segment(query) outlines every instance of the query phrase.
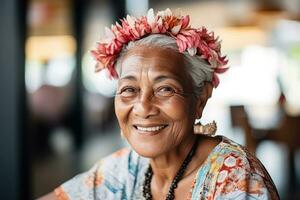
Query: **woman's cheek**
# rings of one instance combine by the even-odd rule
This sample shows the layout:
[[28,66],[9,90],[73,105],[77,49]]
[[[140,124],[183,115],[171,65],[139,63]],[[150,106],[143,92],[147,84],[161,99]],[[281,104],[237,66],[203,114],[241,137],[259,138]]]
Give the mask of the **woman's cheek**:
[[124,127],[127,122],[128,124],[128,118],[130,107],[131,106],[129,106],[121,101],[122,100],[115,100],[115,112],[118,120],[121,127],[122,128]]
[[161,110],[169,116],[175,121],[180,120],[182,120],[187,117],[185,116],[188,115],[189,107],[188,103],[184,101],[181,99],[175,99],[167,101],[160,105],[160,110]]

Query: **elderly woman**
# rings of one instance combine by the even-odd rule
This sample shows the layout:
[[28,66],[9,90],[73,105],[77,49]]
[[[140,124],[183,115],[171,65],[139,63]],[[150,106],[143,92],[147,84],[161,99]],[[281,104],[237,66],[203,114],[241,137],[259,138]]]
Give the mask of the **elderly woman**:
[[215,122],[204,126],[194,121],[200,119],[207,100],[211,97],[213,88],[219,84],[217,73],[225,73],[227,61],[221,54],[219,40],[204,28],[194,29],[189,24],[189,17],[176,15],[168,9],[155,15],[151,8],[147,15],[139,18],[134,18],[129,16],[106,31],[106,38],[98,43],[97,47],[92,53],[98,62],[97,70],[106,69],[110,76],[118,79],[118,86],[115,98],[115,109],[122,135],[129,143],[131,148],[123,149],[105,158],[94,165],[89,171],[79,175],[59,187],[52,193],[44,197],[44,199],[112,199],[209,199],[279,199],[276,189],[269,175],[261,163],[243,147],[222,136],[212,136],[216,130]]

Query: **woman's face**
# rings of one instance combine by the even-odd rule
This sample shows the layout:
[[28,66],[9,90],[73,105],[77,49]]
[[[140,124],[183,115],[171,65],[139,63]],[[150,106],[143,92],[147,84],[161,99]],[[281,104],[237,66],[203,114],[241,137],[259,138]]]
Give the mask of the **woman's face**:
[[136,152],[145,157],[156,157],[173,150],[190,137],[193,133],[193,127],[195,116],[195,103],[192,96],[192,81],[186,73],[182,55],[173,51],[156,47],[135,47],[126,54],[122,61],[118,85],[117,94],[115,98],[115,109],[121,130],[124,136]]

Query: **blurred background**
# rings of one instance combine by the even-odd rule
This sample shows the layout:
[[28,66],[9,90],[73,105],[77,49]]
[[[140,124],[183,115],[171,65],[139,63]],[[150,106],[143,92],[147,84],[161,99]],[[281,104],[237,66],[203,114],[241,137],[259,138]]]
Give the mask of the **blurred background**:
[[98,160],[127,144],[120,136],[119,129],[114,113],[113,96],[116,82],[106,78],[104,73],[94,73],[95,64],[88,51],[95,47],[95,43],[104,33],[104,28],[128,13],[134,15],[143,15],[150,8],[157,10],[181,8],[182,14],[190,14],[193,26],[206,26],[222,38],[223,50],[230,60],[231,69],[221,77],[221,84],[215,91],[204,112],[203,123],[215,120],[218,125],[218,134],[224,135],[248,147],[264,164],[274,180],[282,199],[300,199],[300,133],[300,0],[130,0],[2,0],[0,6],[0,48],[0,97],[0,176],[2,180],[0,184],[0,199],[33,199],[45,194],[80,172],[87,170]]

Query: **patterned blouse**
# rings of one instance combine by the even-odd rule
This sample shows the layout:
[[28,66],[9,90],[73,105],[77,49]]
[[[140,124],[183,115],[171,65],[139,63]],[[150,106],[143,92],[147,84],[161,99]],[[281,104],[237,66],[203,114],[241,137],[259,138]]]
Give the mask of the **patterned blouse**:
[[[267,199],[275,200],[279,199],[279,195],[271,178],[259,160],[252,155],[243,147],[223,136],[222,141],[214,148],[205,161],[198,170],[191,187],[190,193],[187,199],[196,200],[227,200],[231,199],[244,200],[269,200]],[[128,148],[124,148],[96,163],[89,171],[76,176],[59,187],[55,189],[55,195],[60,200],[132,200],[144,199],[142,195],[142,187],[144,180],[144,174],[149,164],[149,160],[140,156],[135,152]]]

